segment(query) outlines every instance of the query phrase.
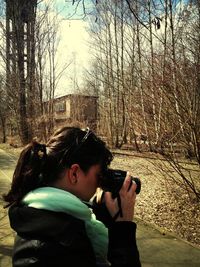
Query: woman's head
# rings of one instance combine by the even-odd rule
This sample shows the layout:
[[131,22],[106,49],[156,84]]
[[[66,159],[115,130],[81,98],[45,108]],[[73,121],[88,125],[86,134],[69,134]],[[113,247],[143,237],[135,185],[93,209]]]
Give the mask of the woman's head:
[[110,163],[112,159],[112,154],[105,145],[106,144],[91,131],[89,129],[83,130],[79,128],[64,127],[57,131],[52,137],[47,144],[48,158],[48,162],[53,165],[55,170],[57,165],[56,176],[58,176],[62,169],[69,168],[72,164],[77,163],[79,164],[83,171],[87,172],[90,166],[97,164],[101,164],[102,168],[107,167]]
[[[9,202],[9,204],[20,201],[26,193],[39,187],[59,184],[59,181],[69,178],[68,182],[72,183],[66,185],[67,187],[72,185],[72,193],[81,191],[81,185],[83,191],[84,189],[83,177],[88,178],[98,174],[109,165],[112,160],[112,155],[106,146],[104,142],[88,129],[82,131],[80,128],[70,127],[64,127],[55,132],[46,145],[42,145],[34,141],[25,147],[20,156],[14,173],[11,188],[7,195],[4,196],[5,201]],[[73,185],[73,179],[78,181],[77,185]],[[89,186],[88,181],[87,179],[85,186]],[[82,197],[81,193],[77,195]],[[74,176],[78,176],[76,180]],[[82,198],[86,198],[84,194]]]

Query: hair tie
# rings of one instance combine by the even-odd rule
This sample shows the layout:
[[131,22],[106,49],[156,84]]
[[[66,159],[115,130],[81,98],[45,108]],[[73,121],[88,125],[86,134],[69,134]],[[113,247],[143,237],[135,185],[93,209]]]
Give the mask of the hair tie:
[[46,145],[42,144],[43,145],[40,145],[37,151],[37,156],[40,158],[38,159],[42,159],[46,158],[47,153],[46,152]]
[[32,160],[33,158],[41,160],[45,159],[47,154],[46,150],[46,146],[45,144],[41,144],[38,143],[34,144],[32,149],[31,152],[31,156]]
[[38,152],[37,153],[39,158],[42,159],[44,157],[45,153],[46,152],[42,150],[38,150]]

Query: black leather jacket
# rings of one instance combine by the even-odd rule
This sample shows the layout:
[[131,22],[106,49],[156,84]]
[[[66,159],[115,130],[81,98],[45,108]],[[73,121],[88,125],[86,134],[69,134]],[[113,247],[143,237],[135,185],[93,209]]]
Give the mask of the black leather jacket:
[[[85,267],[110,266],[105,264],[100,264],[96,258],[90,241],[86,233],[84,222],[78,219],[64,213],[41,210],[25,206],[14,206],[9,209],[9,215],[11,227],[17,232],[17,236],[15,242],[13,250],[13,267],[29,267],[33,266],[40,267]],[[135,267],[140,267],[139,255],[135,239],[136,224],[132,222],[114,222],[109,227],[109,240],[108,259],[110,262],[112,267],[126,267],[130,266]]]

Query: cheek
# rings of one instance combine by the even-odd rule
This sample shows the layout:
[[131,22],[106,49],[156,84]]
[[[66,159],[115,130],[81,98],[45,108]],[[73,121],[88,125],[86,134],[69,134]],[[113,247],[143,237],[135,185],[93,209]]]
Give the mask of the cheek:
[[95,193],[98,186],[98,182],[97,179],[92,179],[89,186],[90,186],[91,190],[91,193],[94,194]]
[[98,184],[96,180],[92,180],[90,183],[91,190],[96,190],[96,189],[98,185]]

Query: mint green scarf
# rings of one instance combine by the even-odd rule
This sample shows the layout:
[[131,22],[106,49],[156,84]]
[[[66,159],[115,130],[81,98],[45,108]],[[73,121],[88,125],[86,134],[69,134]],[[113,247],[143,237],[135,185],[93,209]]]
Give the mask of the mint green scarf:
[[22,203],[30,207],[41,209],[49,210],[59,212],[63,212],[73,216],[84,221],[85,223],[87,233],[90,240],[92,244],[96,257],[105,259],[107,258],[108,240],[108,230],[102,222],[98,221],[93,213],[92,213],[91,209],[78,198],[74,195],[66,191],[57,188],[51,187],[41,187],[30,192],[23,198]]

